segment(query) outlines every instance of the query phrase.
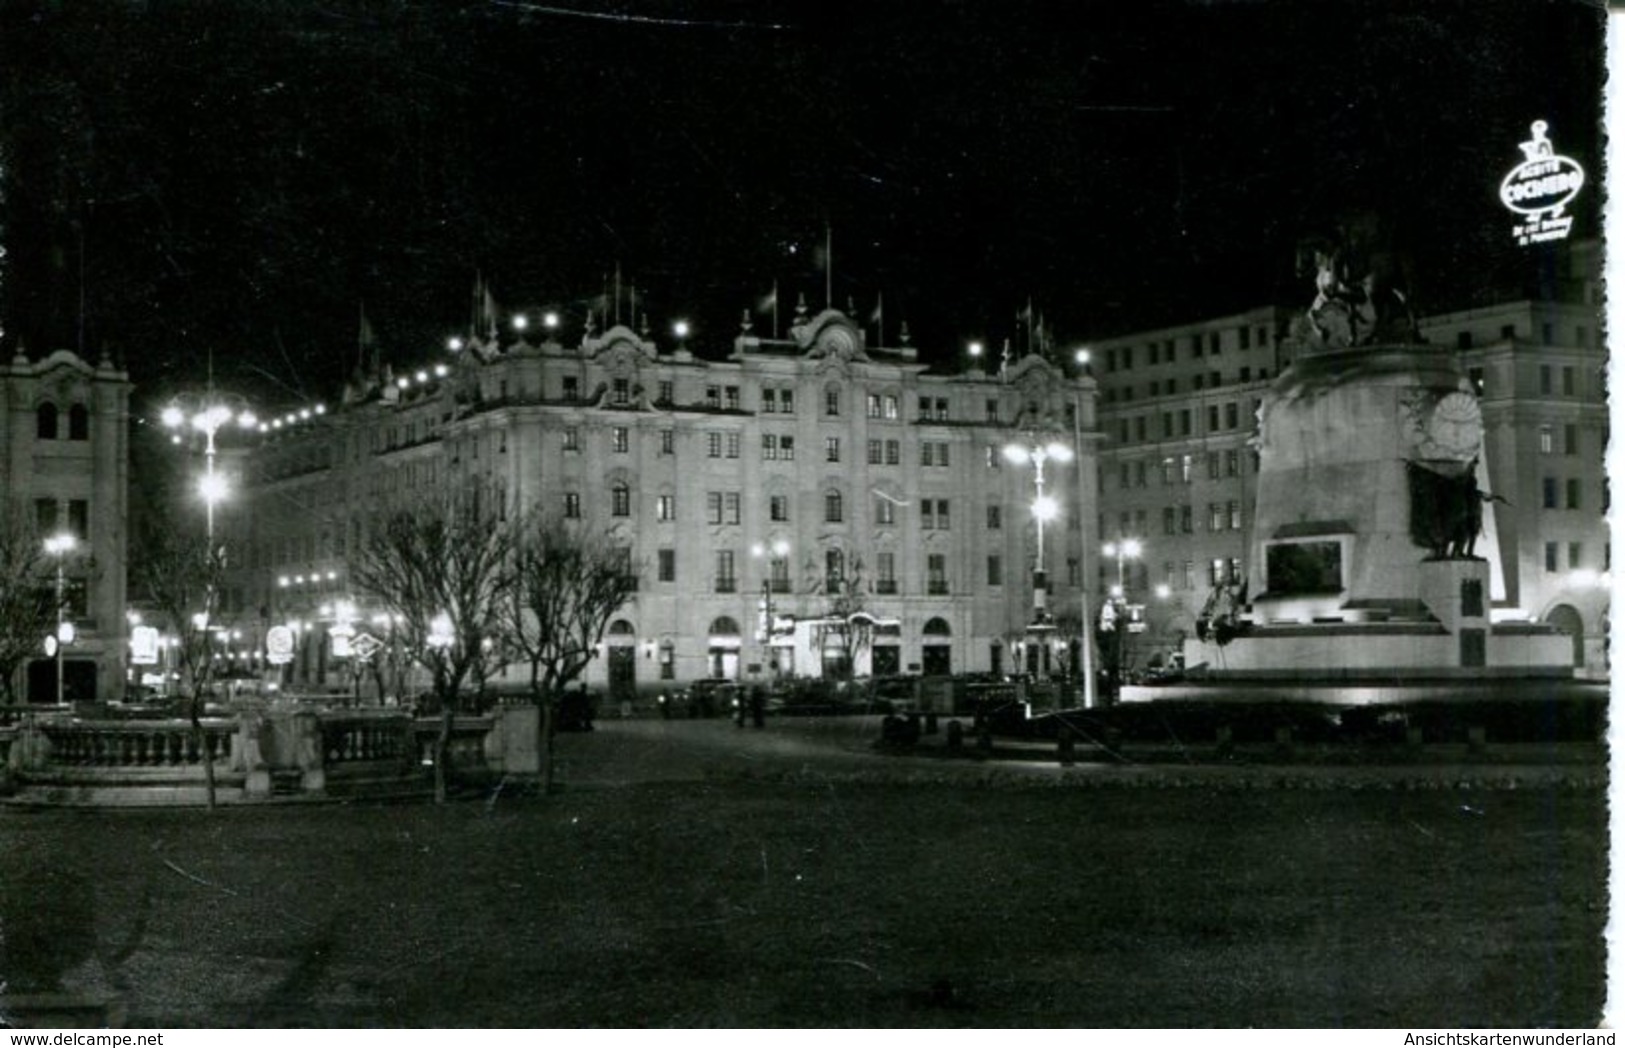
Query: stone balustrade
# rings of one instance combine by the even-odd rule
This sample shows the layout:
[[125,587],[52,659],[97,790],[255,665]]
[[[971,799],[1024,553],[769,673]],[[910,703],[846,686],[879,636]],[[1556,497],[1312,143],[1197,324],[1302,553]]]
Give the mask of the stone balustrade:
[[232,753],[232,741],[239,728],[233,720],[212,719],[204,721],[201,743],[189,722],[182,720],[135,722],[74,721],[44,724],[37,728],[49,743],[51,764],[65,768],[79,767],[102,768],[119,767],[142,768],[201,766],[205,758],[220,766],[230,761]]
[[[205,719],[201,741],[185,719],[118,721],[80,719],[60,713],[23,718],[0,728],[0,784],[25,802],[113,805],[198,804],[205,800],[205,760],[211,763],[219,804],[297,796],[391,795],[424,793],[441,726],[437,718],[414,719],[402,711],[383,711],[244,708],[230,715]],[[502,751],[489,742],[499,717],[460,717],[454,722],[448,762],[454,774],[467,778],[503,771]]]

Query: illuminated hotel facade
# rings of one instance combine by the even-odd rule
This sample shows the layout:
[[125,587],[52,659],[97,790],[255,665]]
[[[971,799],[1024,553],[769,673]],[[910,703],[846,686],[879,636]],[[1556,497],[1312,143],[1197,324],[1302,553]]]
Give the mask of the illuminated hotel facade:
[[[380,512],[427,492],[477,491],[500,516],[533,506],[589,525],[623,550],[637,593],[614,618],[587,680],[593,685],[646,690],[707,677],[762,679],[778,674],[820,675],[832,670],[817,630],[839,594],[854,592],[873,627],[868,649],[855,653],[855,674],[1069,671],[1078,664],[1085,584],[1096,579],[1094,381],[1036,351],[990,367],[978,358],[952,373],[926,367],[911,346],[871,347],[864,327],[835,309],[811,315],[802,310],[783,339],[759,336],[747,317],[724,359],[704,359],[681,340],[663,346],[625,326],[586,330],[572,346],[552,336],[499,338],[495,326],[433,369],[397,376],[383,369],[347,390],[344,404],[276,427],[246,465],[244,500],[229,524],[239,555],[228,599],[248,635],[288,621],[302,627],[294,662],[285,672],[289,687],[343,682],[324,627],[338,601],[355,602],[360,628],[375,631],[365,597],[349,588],[346,560]],[[1053,632],[1032,633],[1036,544],[1033,466],[1006,458],[1006,447],[1062,444],[1070,461],[1046,465],[1046,491],[1062,508],[1043,534]]]

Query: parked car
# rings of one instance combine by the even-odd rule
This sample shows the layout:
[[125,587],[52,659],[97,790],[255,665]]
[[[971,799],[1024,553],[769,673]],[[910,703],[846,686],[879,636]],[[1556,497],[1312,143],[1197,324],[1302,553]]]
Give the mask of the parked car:
[[872,679],[869,689],[869,703],[873,712],[900,714],[916,713],[921,707],[920,677],[912,675],[899,675]]
[[701,718],[730,713],[739,688],[735,682],[722,678],[708,678],[692,682],[687,688],[672,697],[672,716],[683,716]]

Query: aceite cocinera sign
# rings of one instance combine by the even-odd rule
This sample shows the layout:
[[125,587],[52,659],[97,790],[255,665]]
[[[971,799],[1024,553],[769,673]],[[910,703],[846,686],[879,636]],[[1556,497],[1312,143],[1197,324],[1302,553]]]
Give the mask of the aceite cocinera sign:
[[1500,186],[1500,201],[1513,213],[1522,217],[1523,221],[1511,229],[1515,239],[1520,246],[1565,239],[1572,228],[1573,216],[1563,214],[1564,208],[1577,196],[1585,181],[1584,169],[1571,158],[1556,154],[1546,133],[1548,126],[1545,121],[1535,121],[1531,126],[1531,139],[1520,144],[1525,160],[1506,175]]

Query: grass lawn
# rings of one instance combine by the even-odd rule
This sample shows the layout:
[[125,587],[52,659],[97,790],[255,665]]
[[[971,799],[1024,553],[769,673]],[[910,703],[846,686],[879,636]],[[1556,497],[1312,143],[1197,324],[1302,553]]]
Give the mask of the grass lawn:
[[1600,793],[1571,790],[1090,788],[723,781],[597,789],[436,807],[311,806],[201,812],[0,812],[0,966],[10,992],[100,995],[120,999],[128,1025],[671,1026],[1584,1026],[1598,1023],[1604,995],[1606,804]]

